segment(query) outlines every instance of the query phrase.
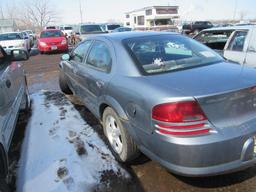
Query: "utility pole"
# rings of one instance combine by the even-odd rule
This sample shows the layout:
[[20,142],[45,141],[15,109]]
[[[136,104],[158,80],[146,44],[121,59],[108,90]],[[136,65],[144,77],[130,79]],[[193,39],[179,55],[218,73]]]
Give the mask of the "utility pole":
[[82,7],[81,0],[79,0],[79,4],[80,14],[80,22],[83,23],[83,16]]
[[1,19],[4,19],[4,15],[3,10],[1,5],[0,8],[0,13]]
[[238,0],[235,0],[235,5],[234,9],[233,20],[235,20],[237,10],[237,6]]

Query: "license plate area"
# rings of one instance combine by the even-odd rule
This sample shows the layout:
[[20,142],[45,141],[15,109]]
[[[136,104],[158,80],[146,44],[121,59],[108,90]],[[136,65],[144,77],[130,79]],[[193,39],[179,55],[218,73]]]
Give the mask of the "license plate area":
[[51,46],[51,50],[57,50],[57,46]]

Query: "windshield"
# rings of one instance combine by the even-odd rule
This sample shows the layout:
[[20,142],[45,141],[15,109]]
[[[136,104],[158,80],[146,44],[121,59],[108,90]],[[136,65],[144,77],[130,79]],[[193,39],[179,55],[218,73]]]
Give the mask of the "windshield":
[[108,30],[113,30],[121,26],[119,25],[106,25],[108,26]]
[[128,39],[124,41],[126,47],[133,57],[135,57],[139,66],[143,71],[145,73],[152,74],[184,69],[188,68],[201,66],[222,61],[222,57],[210,49],[194,40],[180,35],[159,35],[155,36],[151,36],[136,38]]
[[98,32],[103,32],[100,26],[101,25],[82,25],[81,28],[81,34],[91,33]]
[[40,38],[57,37],[59,37],[63,36],[61,31],[45,31],[41,33]]
[[64,30],[72,30],[72,27],[64,27]]
[[26,33],[31,34],[32,34],[32,31],[25,31]]
[[22,38],[20,34],[21,33],[7,33],[5,34],[0,34],[0,41],[11,40],[13,40],[22,39]]

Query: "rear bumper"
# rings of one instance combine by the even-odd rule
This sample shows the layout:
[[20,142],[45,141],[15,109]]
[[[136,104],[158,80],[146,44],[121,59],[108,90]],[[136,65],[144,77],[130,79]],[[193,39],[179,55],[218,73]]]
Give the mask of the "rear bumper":
[[179,175],[190,176],[194,177],[220,175],[233,172],[248,168],[256,163],[256,156],[254,151],[255,145],[254,137],[256,133],[255,131],[247,134],[231,138],[225,138],[218,134],[193,138],[176,138],[158,134],[159,133],[145,133],[142,129],[134,128],[130,128],[136,132],[136,140],[139,146],[140,150],[150,158],[158,162],[169,170]]

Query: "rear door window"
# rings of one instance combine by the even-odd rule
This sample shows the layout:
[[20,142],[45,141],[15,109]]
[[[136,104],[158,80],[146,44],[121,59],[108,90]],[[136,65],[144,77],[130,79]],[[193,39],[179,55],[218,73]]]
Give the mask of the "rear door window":
[[247,31],[236,31],[233,36],[228,47],[229,50],[242,52],[244,48],[245,41],[248,33]]
[[72,53],[71,57],[71,61],[73,61],[79,63],[83,63],[83,61],[90,46],[92,42],[93,41],[90,40],[86,41],[80,44],[76,47]]
[[110,70],[112,62],[112,60],[110,52],[108,48],[105,44],[105,43],[99,41],[95,41],[95,43],[93,44],[87,59],[87,64],[99,70],[107,72]]

